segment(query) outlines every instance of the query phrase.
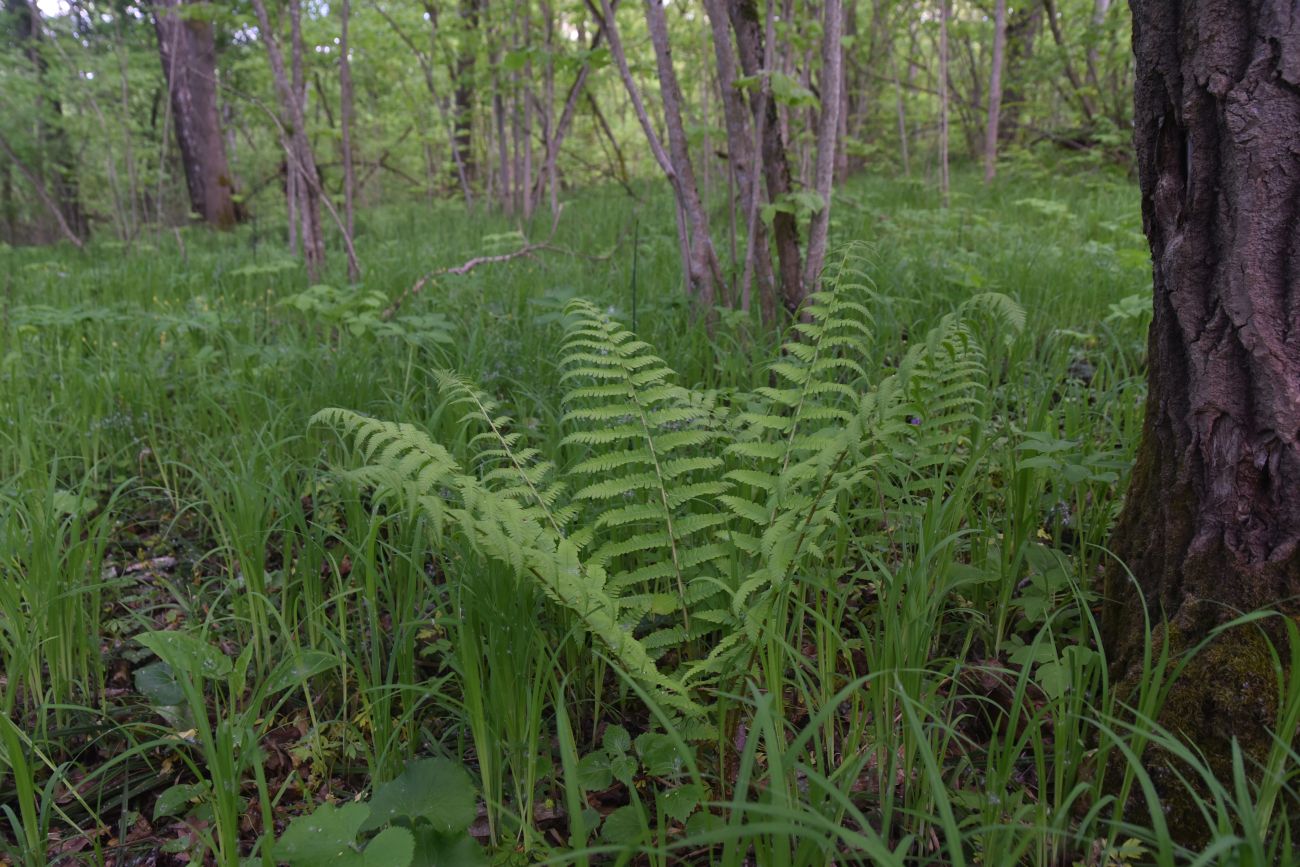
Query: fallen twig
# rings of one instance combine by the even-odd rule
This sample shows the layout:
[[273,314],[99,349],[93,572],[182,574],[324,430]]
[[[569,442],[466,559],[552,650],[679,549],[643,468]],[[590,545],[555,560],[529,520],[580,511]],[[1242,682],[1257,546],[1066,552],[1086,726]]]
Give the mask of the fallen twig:
[[618,242],[609,253],[601,255],[583,254],[551,243],[556,231],[563,207],[562,205],[553,218],[547,240],[543,242],[525,242],[520,248],[507,253],[474,257],[457,266],[435,269],[423,275],[410,287],[397,296],[387,308],[381,313],[380,318],[385,321],[390,320],[407,300],[418,294],[436,277],[448,275],[464,275],[482,265],[500,263],[531,255],[538,252],[554,252],[572,256],[578,256],[594,261],[603,261],[612,257],[618,246]]

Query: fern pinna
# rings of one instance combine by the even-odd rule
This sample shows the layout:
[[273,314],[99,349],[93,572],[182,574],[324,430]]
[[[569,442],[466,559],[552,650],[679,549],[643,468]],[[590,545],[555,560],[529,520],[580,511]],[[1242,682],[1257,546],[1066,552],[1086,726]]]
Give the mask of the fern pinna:
[[400,508],[426,515],[437,534],[455,533],[480,555],[507,564],[521,579],[536,581],[552,601],[572,612],[622,669],[667,705],[688,716],[699,713],[699,693],[726,672],[743,677],[765,626],[785,624],[791,583],[803,572],[829,567],[831,534],[850,520],[849,531],[866,533],[884,511],[901,516],[942,492],[950,471],[965,460],[978,429],[986,382],[985,355],[968,322],[973,316],[989,316],[1003,329],[1018,330],[1024,314],[1003,295],[979,296],[939,322],[888,376],[871,386],[872,290],[858,263],[847,257],[824,291],[814,296],[780,358],[770,365],[770,385],[724,400],[680,386],[668,364],[610,315],[584,300],[568,304],[561,360],[566,432],[558,455],[543,455],[493,399],[453,373],[438,373],[440,388],[478,431],[470,440],[467,467],[413,426],[375,420],[341,409],[324,410],[315,418],[341,430],[363,463],[352,475]]

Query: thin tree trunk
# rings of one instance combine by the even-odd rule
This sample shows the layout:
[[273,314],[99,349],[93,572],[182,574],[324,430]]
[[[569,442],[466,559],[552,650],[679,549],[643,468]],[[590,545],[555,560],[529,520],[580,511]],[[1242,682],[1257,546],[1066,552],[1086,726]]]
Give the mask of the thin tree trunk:
[[842,85],[842,35],[843,13],[841,0],[825,0],[823,31],[821,87],[821,113],[816,148],[815,188],[822,201],[822,207],[812,215],[803,280],[804,287],[810,292],[817,286],[826,253],[835,163],[838,148],[839,114],[841,106],[840,90]]
[[[1154,265],[1154,316],[1148,339],[1149,366],[1144,429],[1125,503],[1111,542],[1118,561],[1107,576],[1103,625],[1112,676],[1124,695],[1133,695],[1143,679],[1144,605],[1153,620],[1153,641],[1177,659],[1236,614],[1270,606],[1289,619],[1300,615],[1300,358],[1296,341],[1300,303],[1300,209],[1300,57],[1295,36],[1295,4],[1289,0],[1252,0],[1236,4],[1189,4],[1132,0],[1136,62],[1135,133],[1144,222]],[[1295,677],[1285,645],[1274,656],[1264,639],[1284,640],[1280,617],[1219,634],[1189,662],[1170,692],[1159,719],[1192,744],[1220,780],[1230,780],[1241,766],[1253,777],[1277,741],[1285,745],[1296,733],[1279,727],[1277,661],[1283,677]],[[1173,838],[1195,850],[1211,835],[1201,811],[1209,793],[1186,789],[1184,782],[1199,780],[1171,756],[1149,752],[1143,759]],[[1284,788],[1277,809],[1296,815],[1297,794]]]
[[678,181],[679,200],[689,223],[690,253],[689,272],[693,297],[705,311],[713,307],[717,285],[720,281],[720,269],[710,233],[706,212],[701,200],[682,119],[682,96],[673,64],[663,0],[645,0],[646,20],[656,58],[667,139],[672,161]]
[[83,243],[67,221],[62,210],[46,188],[41,178],[20,159],[0,130],[0,148],[28,182],[39,199],[54,219],[64,237],[78,249],[83,249]]
[[[63,125],[63,109],[54,89],[49,88],[46,79],[49,64],[39,46],[44,37],[39,5],[35,0],[8,0],[9,11],[14,17],[17,38],[42,87],[36,98],[38,113],[37,135],[42,161],[37,166],[26,168],[57,205],[62,221],[76,238],[88,237],[88,226],[81,204],[77,171],[68,137]],[[53,167],[52,173],[47,173],[41,168],[47,155]]]
[[891,58],[891,68],[896,97],[896,111],[900,150],[900,154],[904,175],[910,177],[909,140],[909,133],[907,125],[906,108],[904,92],[898,74],[896,58]]
[[627,62],[613,9],[610,0],[601,0],[602,17],[610,47],[611,56],[618,69],[637,119],[642,128],[655,159],[674,191],[675,214],[683,273],[688,291],[693,289],[692,261],[689,234],[685,211],[681,203],[682,195],[677,170],[656,133]]
[[[352,78],[349,51],[350,0],[341,0],[340,6],[341,24],[339,52],[341,158],[343,166],[344,219],[345,233],[350,238],[354,238],[354,211],[355,173],[353,160],[352,131],[354,107]],[[359,267],[354,257],[349,257],[348,270],[349,280],[354,283],[360,279]]]
[[480,17],[479,0],[460,0],[459,13],[465,32],[457,51],[454,73],[454,142],[458,175],[464,175],[463,185],[472,185],[476,179],[476,165],[473,146],[474,93],[474,78],[477,59],[477,34]]
[[[746,77],[760,77],[765,80],[766,97],[754,94],[750,100],[757,124],[761,131],[761,160],[769,202],[775,203],[787,200],[792,191],[790,169],[776,101],[771,98],[770,77],[763,73],[776,63],[775,14],[771,9],[767,17],[766,34],[761,27],[756,0],[727,0],[729,14],[736,40],[742,71]],[[775,211],[772,222],[772,232],[777,252],[783,306],[789,315],[795,316],[805,297],[798,228],[794,215],[786,209]]]
[[[433,67],[432,49],[427,53],[419,49],[409,35],[405,33],[387,11],[375,0],[371,0],[371,6],[385,21],[393,32],[414,55],[421,69],[430,101],[446,131],[457,176],[467,208],[472,209],[474,202],[468,166],[457,143],[458,134],[454,119],[450,116],[445,100],[439,98]],[[437,30],[437,6],[427,1],[424,5],[431,25],[431,42],[435,39]]]
[[1102,88],[1098,69],[1100,60],[1100,56],[1097,46],[1097,39],[1099,31],[1103,28],[1112,0],[1094,0],[1094,9],[1091,21],[1091,38],[1085,53],[1086,74],[1089,82],[1100,100],[1102,93]]
[[989,90],[988,109],[984,143],[984,181],[988,185],[993,181],[996,171],[1002,92],[1002,70],[1006,39],[1006,0],[996,0],[995,6],[994,35]]
[[1044,10],[1041,4],[1032,2],[1009,11],[1006,33],[1002,102],[999,123],[999,139],[1002,144],[1014,139],[1019,123],[1019,118],[1025,99],[1025,69],[1034,51],[1034,43],[1040,28]]
[[290,10],[294,75],[292,82],[285,68],[283,55],[270,23],[264,0],[252,0],[263,42],[266,48],[284,118],[283,133],[290,175],[297,178],[298,207],[302,232],[302,250],[309,277],[313,281],[318,281],[325,263],[325,250],[320,220],[321,194],[317,166],[305,128],[305,95],[302,77],[302,54],[299,0],[290,0]]
[[[760,183],[756,162],[756,148],[749,115],[740,92],[736,87],[736,66],[730,28],[723,0],[704,0],[704,6],[710,23],[718,81],[727,133],[729,176],[735,178],[739,191],[739,198],[747,214],[754,190]],[[750,286],[748,280],[743,280],[739,292],[742,309],[749,309]],[[729,200],[728,206],[734,226],[735,203]],[[734,251],[734,229],[732,245]]]
[[1064,71],[1087,123],[1091,124],[1094,118],[1095,110],[1074,67],[1068,47],[1065,42],[1063,32],[1060,26],[1059,16],[1055,0],[1043,0],[1045,11],[1053,39],[1061,53]]
[[949,55],[948,23],[950,12],[950,0],[940,0],[938,48],[939,80],[938,84],[939,98],[938,136],[939,183],[942,207],[948,207],[950,192],[949,160]]

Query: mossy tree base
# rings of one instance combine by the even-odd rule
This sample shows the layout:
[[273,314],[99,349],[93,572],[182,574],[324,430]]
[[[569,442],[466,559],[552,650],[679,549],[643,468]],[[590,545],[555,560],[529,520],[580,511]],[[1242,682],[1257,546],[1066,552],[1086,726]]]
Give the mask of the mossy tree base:
[[[1147,609],[1159,645],[1181,655],[1238,614],[1271,607],[1293,617],[1300,608],[1300,285],[1300,102],[1300,69],[1287,0],[1174,3],[1132,0],[1136,62],[1135,125],[1145,229],[1153,252],[1155,303],[1149,342],[1150,388],[1142,445],[1112,547],[1122,562],[1108,575],[1104,629],[1114,678],[1130,696],[1140,684]],[[1222,780],[1230,780],[1233,739],[1250,759],[1260,760],[1272,744],[1278,679],[1268,641],[1286,658],[1280,631],[1262,631],[1257,623],[1221,634],[1187,665],[1158,718],[1168,729],[1184,736]],[[1189,793],[1164,756],[1149,754],[1145,761],[1160,790],[1172,831],[1183,842],[1195,843],[1209,832]]]

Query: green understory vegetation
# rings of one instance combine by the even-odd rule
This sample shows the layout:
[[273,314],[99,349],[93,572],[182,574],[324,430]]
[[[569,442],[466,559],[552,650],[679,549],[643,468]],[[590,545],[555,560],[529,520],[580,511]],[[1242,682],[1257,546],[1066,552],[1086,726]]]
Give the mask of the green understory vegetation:
[[[852,180],[836,193],[828,278],[808,320],[774,336],[748,314],[720,310],[709,328],[682,294],[670,199],[657,187],[575,193],[547,250],[413,286],[424,273],[520,246],[519,227],[451,205],[374,208],[357,217],[363,283],[310,286],[268,217],[228,235],[169,231],[133,247],[0,249],[0,862],[121,863],[158,850],[224,865],[591,864],[1278,864],[1294,847],[1287,811],[1300,759],[1281,738],[1262,769],[1237,756],[1228,779],[1152,720],[1185,660],[1152,644],[1140,687],[1123,696],[1108,679],[1097,626],[1107,541],[1141,431],[1151,271],[1133,183],[1107,170],[1023,159],[989,189],[963,175],[946,210],[928,185],[903,179]],[[1169,836],[1162,815],[1172,805],[1202,813],[1210,847],[1196,851]],[[1270,707],[1294,730],[1300,686],[1281,683]],[[1250,641],[1261,682],[1272,684],[1284,652]],[[1179,769],[1157,787],[1140,759],[1156,750]]]

